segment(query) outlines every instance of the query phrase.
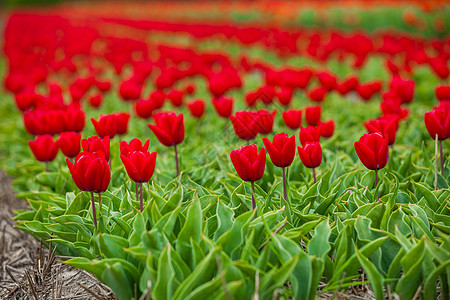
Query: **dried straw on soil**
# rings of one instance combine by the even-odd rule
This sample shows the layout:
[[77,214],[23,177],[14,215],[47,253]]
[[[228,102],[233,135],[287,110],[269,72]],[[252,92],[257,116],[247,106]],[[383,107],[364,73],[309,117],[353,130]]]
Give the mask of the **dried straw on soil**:
[[34,239],[31,235],[14,228],[13,210],[27,208],[27,202],[15,198],[11,185],[11,180],[4,172],[0,170],[0,299],[116,299],[110,289],[88,273],[82,270],[75,269],[62,263],[55,254],[55,246],[51,252]]

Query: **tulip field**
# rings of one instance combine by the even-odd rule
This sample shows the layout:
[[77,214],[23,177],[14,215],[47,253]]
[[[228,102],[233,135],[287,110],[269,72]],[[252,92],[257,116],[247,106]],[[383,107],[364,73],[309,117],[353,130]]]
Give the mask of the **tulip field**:
[[[25,204],[12,215],[16,228],[32,236],[67,266],[87,271],[100,282],[109,287],[118,299],[310,299],[357,297],[367,299],[450,299],[450,7],[443,2],[370,1],[368,8],[356,0],[339,6],[332,1],[290,2],[151,2],[110,4],[96,1],[44,7],[8,10],[2,23],[3,39],[0,150],[0,168],[11,176],[16,200]],[[37,280],[11,274],[7,259],[1,256],[0,299],[22,299],[26,293],[21,286],[26,282],[29,299],[56,299],[55,295],[38,294]],[[41,281],[51,280],[50,270]]]

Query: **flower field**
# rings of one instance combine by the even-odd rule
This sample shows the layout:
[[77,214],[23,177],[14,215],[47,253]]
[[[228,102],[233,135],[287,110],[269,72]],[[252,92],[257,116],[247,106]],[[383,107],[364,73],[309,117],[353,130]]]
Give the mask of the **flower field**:
[[[13,177],[12,189],[29,206],[15,211],[16,227],[32,236],[70,266],[87,271],[110,288],[118,299],[309,299],[348,296],[362,289],[369,299],[450,299],[450,80],[450,7],[439,1],[424,2],[371,1],[368,8],[356,1],[339,6],[330,1],[301,3],[258,2],[253,3],[153,2],[110,5],[100,2],[10,10],[3,23],[2,93],[0,143],[0,167]],[[5,291],[0,297],[13,297],[14,291]]]

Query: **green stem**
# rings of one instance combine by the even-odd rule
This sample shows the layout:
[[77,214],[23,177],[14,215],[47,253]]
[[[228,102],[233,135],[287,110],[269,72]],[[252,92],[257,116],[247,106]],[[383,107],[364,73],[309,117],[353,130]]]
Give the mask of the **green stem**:
[[435,138],[435,190],[437,190],[437,181],[438,163],[438,136],[436,133]]
[[445,176],[444,162],[443,149],[443,145],[442,140],[439,141],[440,153],[440,159],[441,173],[444,178]]
[[174,145],[175,156],[176,170],[176,175],[178,178],[179,174],[179,166],[178,157],[178,153],[176,145]]
[[143,185],[141,181],[140,183],[140,210],[142,214],[143,211]]
[[284,199],[287,200],[287,184],[286,180],[285,167],[282,167],[283,183],[283,187]]
[[252,207],[254,211],[256,207],[256,203],[254,195],[255,194],[254,181],[251,181],[252,195]]
[[93,216],[93,220],[95,228],[96,230],[97,228],[97,223],[96,212],[95,205],[94,194],[91,190],[90,194],[91,192],[91,200]]

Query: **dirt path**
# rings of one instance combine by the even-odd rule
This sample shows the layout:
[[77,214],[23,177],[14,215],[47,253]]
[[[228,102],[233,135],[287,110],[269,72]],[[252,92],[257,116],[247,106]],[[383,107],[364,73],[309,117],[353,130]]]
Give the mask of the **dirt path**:
[[51,253],[30,235],[15,228],[12,218],[14,215],[13,210],[27,208],[26,200],[16,199],[11,186],[11,178],[4,172],[0,170],[0,299],[116,299],[110,289],[88,273],[82,270],[75,269],[62,263],[55,255]]

